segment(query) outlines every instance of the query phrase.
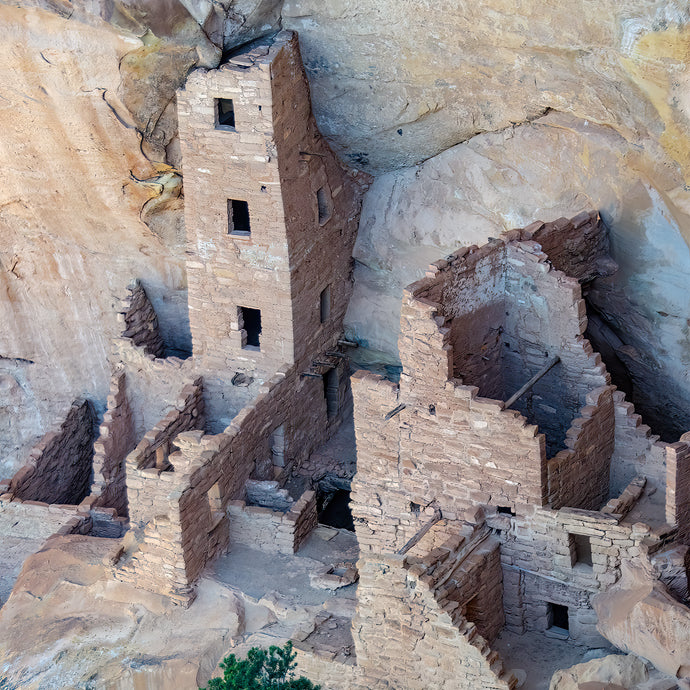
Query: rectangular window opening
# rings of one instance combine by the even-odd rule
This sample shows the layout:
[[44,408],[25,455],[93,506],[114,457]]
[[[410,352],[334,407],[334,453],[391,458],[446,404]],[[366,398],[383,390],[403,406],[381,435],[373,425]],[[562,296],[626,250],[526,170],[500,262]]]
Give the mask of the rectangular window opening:
[[245,307],[239,307],[239,325],[240,329],[245,331],[247,338],[243,337],[243,343],[242,348],[260,350],[260,335],[262,331],[261,322],[261,312],[257,309]]
[[557,632],[569,632],[569,624],[568,607],[550,602],[548,604],[548,629]]
[[319,225],[322,225],[328,221],[332,214],[332,206],[329,191],[324,187],[320,187],[317,192],[318,218]]
[[578,534],[569,534],[569,544],[571,556],[571,561],[572,565],[581,564],[591,567],[593,564],[592,558],[591,541],[589,536]]
[[220,129],[235,130],[235,117],[233,99],[220,98],[215,99],[216,111],[216,128]]
[[227,201],[228,213],[228,234],[239,236],[250,236],[250,220],[248,206],[248,202],[241,200],[230,199]]
[[320,295],[320,322],[325,323],[328,319],[330,315],[331,300],[330,293],[330,285],[323,289]]
[[497,510],[497,513],[502,514],[510,515],[511,516],[515,516],[515,513],[510,506],[498,506],[496,510]]
[[335,369],[331,369],[323,376],[324,388],[324,394],[327,406],[327,416],[329,420],[337,415],[339,408],[338,402],[339,384],[339,378],[338,373]]

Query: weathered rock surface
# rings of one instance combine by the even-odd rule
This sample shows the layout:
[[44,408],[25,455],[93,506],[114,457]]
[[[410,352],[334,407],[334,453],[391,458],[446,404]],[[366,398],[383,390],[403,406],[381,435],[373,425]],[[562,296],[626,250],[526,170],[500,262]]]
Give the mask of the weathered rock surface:
[[[210,674],[226,646],[228,638],[245,630],[244,605],[239,597],[225,586],[209,580],[202,588],[193,609],[178,608],[164,598],[113,581],[108,577],[109,564],[119,546],[119,541],[72,536],[53,538],[36,554],[28,559],[12,595],[0,613],[0,656],[3,661],[0,673],[8,690],[35,688],[158,687],[195,688],[200,667]],[[40,631],[31,624],[30,620],[37,621]]]
[[690,682],[690,648],[687,637],[690,626],[690,609],[678,602],[668,593],[663,585],[654,579],[650,569],[640,564],[624,562],[621,568],[621,580],[607,591],[594,596],[593,605],[598,617],[598,630],[619,649],[635,654],[652,662],[657,669],[674,677]]
[[609,655],[602,658],[593,660],[556,672],[551,679],[550,690],[577,690],[583,688],[583,684],[595,682],[607,687],[609,683],[616,688],[631,688],[648,679],[648,671],[643,661],[634,655]]
[[632,140],[650,135],[658,139],[677,161],[688,162],[687,36],[689,15],[686,2],[632,0],[624,3],[611,0],[595,3],[585,0],[545,5],[537,1],[488,0],[477,2],[451,0],[403,4],[390,0],[286,0],[283,9],[284,27],[299,30],[320,128],[334,140],[347,159],[378,171],[416,163],[478,133],[497,130],[539,116],[550,108],[611,126]]
[[119,334],[115,303],[133,277],[141,277],[159,315],[161,330],[169,350],[185,352],[190,348],[183,262],[185,243],[177,135],[175,90],[195,66],[215,67],[225,48],[277,28],[277,2],[210,3],[205,0],[170,0],[153,4],[140,0],[126,0],[73,3],[61,0],[28,0],[22,3],[0,2],[3,37],[0,52],[0,324],[0,478],[11,476],[37,438],[55,423],[63,405],[80,395],[93,399],[100,411],[107,395],[109,374],[106,358],[111,337]]
[[[10,598],[0,611],[0,686],[5,690],[33,690],[55,688],[104,688],[120,690],[171,688],[189,690],[205,685],[210,677],[218,675],[217,662],[235,646],[245,643],[239,654],[254,645],[282,644],[286,639],[307,639],[317,625],[344,615],[350,618],[354,611],[354,591],[340,589],[336,594],[309,586],[310,575],[323,569],[323,560],[346,558],[351,562],[358,556],[354,536],[341,531],[332,543],[316,537],[299,556],[268,554],[238,545],[199,581],[197,598],[189,608],[173,605],[169,599],[113,580],[109,572],[121,546],[120,540],[77,536],[51,537],[40,551],[27,559]],[[348,624],[344,631],[352,643]]]

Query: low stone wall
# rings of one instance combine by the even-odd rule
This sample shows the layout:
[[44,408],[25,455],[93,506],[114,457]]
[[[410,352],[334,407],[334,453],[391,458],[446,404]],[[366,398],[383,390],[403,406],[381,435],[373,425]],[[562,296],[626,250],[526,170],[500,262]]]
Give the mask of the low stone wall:
[[628,485],[618,497],[610,499],[607,503],[601,510],[602,513],[616,516],[620,519],[628,513],[643,494],[646,483],[646,478],[642,477],[637,477]]
[[586,396],[587,405],[580,411],[580,416],[573,421],[566,437],[567,449],[559,452],[547,465],[548,473],[549,504],[554,510],[565,506],[586,509],[597,510],[607,501],[609,491],[610,460],[614,447],[615,439],[614,434],[615,418],[612,394],[615,389],[611,385],[594,390]]
[[127,455],[126,462],[128,466],[139,470],[151,468],[155,466],[159,469],[166,469],[166,462],[172,446],[172,441],[179,432],[203,428],[204,424],[204,406],[202,386],[202,378],[200,377],[184,386],[173,409],[147,432],[133,451]]
[[90,494],[81,505],[86,508],[109,508],[114,510],[116,515],[128,516],[125,462],[125,458],[136,446],[131,408],[126,393],[126,376],[123,368],[119,367],[112,377],[107,402],[107,408],[99,428],[99,436],[94,445],[93,470],[93,478]]
[[122,301],[120,319],[126,324],[122,337],[131,339],[133,344],[144,349],[146,353],[158,358],[165,357],[165,345],[159,331],[157,315],[140,281],[136,279],[128,287],[129,295]]
[[286,511],[276,510],[267,507],[248,505],[243,501],[230,501],[227,507],[230,539],[230,543],[244,544],[264,551],[288,554],[294,554],[318,523],[315,492],[307,491]]
[[78,398],[72,405],[59,429],[48,432],[30,452],[28,461],[21,467],[9,481],[5,480],[0,486],[0,492],[4,490],[19,499],[60,504],[79,504],[88,492],[92,468],[94,429],[94,413],[90,401]]

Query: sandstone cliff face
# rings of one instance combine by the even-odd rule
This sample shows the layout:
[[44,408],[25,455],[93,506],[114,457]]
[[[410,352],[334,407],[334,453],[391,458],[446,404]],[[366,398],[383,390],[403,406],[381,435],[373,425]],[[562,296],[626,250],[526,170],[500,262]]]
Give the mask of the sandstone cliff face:
[[237,10],[208,2],[168,0],[159,4],[133,1],[77,3],[38,1],[0,4],[3,37],[0,50],[0,324],[0,477],[10,476],[32,443],[56,422],[61,409],[79,394],[92,398],[101,409],[107,395],[109,339],[121,330],[116,320],[117,299],[133,277],[141,277],[158,312],[163,335],[170,350],[184,352],[190,348],[187,320],[184,240],[175,92],[195,66],[213,67],[219,63],[225,35],[240,42],[271,29],[276,21],[275,3],[246,2]]
[[690,420],[682,411],[690,397],[686,278],[690,264],[688,109],[688,37],[690,14],[686,2],[590,0],[545,5],[535,0],[399,4],[381,0],[166,0],[157,4],[138,0],[29,0],[0,2],[2,25],[0,247],[0,475],[9,475],[31,443],[54,422],[59,409],[78,395],[90,396],[101,406],[107,393],[107,342],[118,330],[112,307],[131,277],[141,277],[156,307],[168,348],[188,351],[182,186],[174,93],[192,68],[217,65],[223,51],[282,26],[299,30],[318,123],[346,161],[379,174],[366,202],[357,250],[356,293],[348,316],[350,333],[395,364],[399,288],[419,276],[428,262],[454,249],[539,217],[546,220],[597,207],[610,227],[618,274],[594,296],[613,349],[638,389],[651,389],[644,413],[657,409],[659,420],[670,419],[668,434],[690,426]]

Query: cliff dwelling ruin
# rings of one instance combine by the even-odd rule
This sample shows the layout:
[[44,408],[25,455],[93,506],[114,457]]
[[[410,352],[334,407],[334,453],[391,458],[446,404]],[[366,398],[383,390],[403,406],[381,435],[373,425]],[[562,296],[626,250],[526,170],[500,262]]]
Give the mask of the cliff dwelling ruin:
[[[364,369],[353,371],[343,321],[352,290],[353,250],[367,174],[344,168],[316,129],[296,34],[285,30],[231,55],[218,69],[193,70],[177,97],[187,239],[186,272],[192,352],[186,359],[170,354],[142,275],[134,280],[118,311],[122,332],[110,349],[112,376],[105,412],[98,421],[90,401],[75,400],[60,427],[46,434],[17,473],[0,483],[0,598],[11,626],[21,624],[10,605],[27,592],[11,593],[21,569],[30,573],[42,548],[70,551],[76,543],[99,553],[103,598],[141,589],[183,611],[193,610],[209,576],[246,594],[258,611],[268,579],[282,598],[283,614],[273,616],[274,639],[294,639],[301,671],[327,689],[542,688],[524,656],[542,644],[552,671],[583,659],[588,649],[624,650],[646,658],[663,675],[656,689],[690,685],[687,568],[690,543],[690,434],[673,443],[661,442],[614,384],[601,357],[586,338],[587,314],[582,291],[616,270],[599,212],[587,209],[572,218],[532,224],[441,258],[403,292],[398,346],[402,369],[398,381]],[[230,639],[194,681],[206,683]],[[257,639],[241,633],[231,639],[239,650]],[[298,617],[310,607],[321,612],[308,619]]]

